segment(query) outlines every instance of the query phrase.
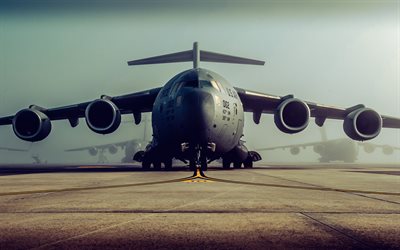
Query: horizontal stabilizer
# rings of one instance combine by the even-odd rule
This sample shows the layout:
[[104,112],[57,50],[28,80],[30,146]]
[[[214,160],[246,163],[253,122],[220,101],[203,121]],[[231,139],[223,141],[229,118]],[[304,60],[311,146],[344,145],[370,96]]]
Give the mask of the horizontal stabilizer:
[[169,54],[147,58],[132,61],[128,61],[128,65],[132,66],[135,65],[156,64],[165,63],[169,63],[184,62],[193,61],[193,67],[197,68],[199,64],[199,61],[215,62],[222,63],[247,64],[254,65],[264,65],[266,62],[262,61],[251,59],[223,54],[212,52],[199,50],[197,41],[193,45],[193,50],[191,50]]
[[190,50],[186,51],[169,54],[158,56],[147,58],[137,60],[129,61],[128,64],[129,66],[138,65],[153,64],[168,63],[183,62],[192,61],[193,59],[193,52]]
[[204,51],[200,51],[200,61],[216,62],[223,63],[247,64],[254,65],[264,65],[265,63],[266,62],[262,61],[251,59],[240,57],[233,56],[222,54],[212,52]]

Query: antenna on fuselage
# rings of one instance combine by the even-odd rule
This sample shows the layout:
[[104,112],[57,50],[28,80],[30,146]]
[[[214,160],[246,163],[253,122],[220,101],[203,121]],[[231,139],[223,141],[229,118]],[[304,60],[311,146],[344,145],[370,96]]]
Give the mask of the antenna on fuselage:
[[193,49],[191,50],[169,54],[129,61],[128,62],[129,66],[139,65],[154,64],[169,63],[184,62],[193,61],[193,68],[198,68],[200,61],[214,62],[223,63],[244,64],[255,65],[264,65],[266,62],[262,61],[246,58],[234,56],[212,52],[199,50],[199,46],[197,42],[193,42]]

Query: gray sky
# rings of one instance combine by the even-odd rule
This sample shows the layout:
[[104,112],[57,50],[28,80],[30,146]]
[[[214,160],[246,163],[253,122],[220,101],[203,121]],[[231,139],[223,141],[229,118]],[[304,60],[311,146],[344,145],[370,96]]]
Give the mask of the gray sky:
[[[190,63],[129,67],[125,64],[129,60],[190,49],[194,41],[198,41],[201,49],[268,61],[265,66],[250,66],[208,63],[201,63],[202,67],[216,71],[238,87],[279,95],[293,94],[297,97],[305,100],[346,107],[362,103],[382,114],[400,117],[400,48],[400,1],[251,1],[200,1],[196,3],[189,1],[104,2],[100,1],[62,1],[58,6],[49,1],[29,2],[2,1],[0,5],[0,115],[11,115],[33,103],[45,107],[60,106],[98,98],[101,94],[118,95],[160,86],[180,71],[191,67]],[[102,136],[91,132],[82,119],[81,124],[73,130],[66,121],[54,122],[52,134],[44,141],[33,144],[19,140],[8,125],[0,128],[1,146],[29,148],[51,162],[70,161],[97,161],[84,153],[68,154],[61,151],[67,148],[124,140],[142,136],[143,126],[124,125],[112,135]],[[253,148],[320,140],[320,132],[313,123],[302,133],[295,135],[282,134],[275,126],[271,116],[264,115],[259,126],[251,121],[251,115],[246,115],[245,135],[249,146]],[[400,146],[400,131],[385,129],[373,142]],[[326,121],[328,138],[345,137],[340,121]],[[7,153],[0,151],[1,162],[14,161],[29,162],[29,154]],[[384,161],[400,162],[399,154],[382,158],[380,153],[359,156],[365,161]],[[265,153],[263,157],[273,161],[288,160],[300,160],[284,152]],[[308,149],[301,159],[314,160],[318,157]]]

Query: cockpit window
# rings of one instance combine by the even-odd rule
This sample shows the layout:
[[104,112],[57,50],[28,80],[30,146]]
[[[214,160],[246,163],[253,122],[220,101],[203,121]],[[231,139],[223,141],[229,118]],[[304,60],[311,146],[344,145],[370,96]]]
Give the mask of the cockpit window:
[[175,95],[181,87],[183,83],[184,82],[178,82],[180,83],[175,83],[175,85],[173,85],[172,89],[171,87],[170,95]]
[[220,92],[221,92],[221,90],[218,84],[215,80],[211,80],[210,82],[212,86]]
[[211,83],[209,81],[203,80],[198,81],[200,82],[200,87],[202,88],[206,87],[204,88],[211,87],[212,87]]
[[200,87],[203,88],[213,88],[220,92],[221,90],[219,86],[215,80],[210,80],[212,81],[206,80],[200,80],[199,83],[200,83]]
[[199,86],[198,81],[194,80],[196,81],[186,81],[182,83],[182,86],[185,87],[191,87],[195,88]]

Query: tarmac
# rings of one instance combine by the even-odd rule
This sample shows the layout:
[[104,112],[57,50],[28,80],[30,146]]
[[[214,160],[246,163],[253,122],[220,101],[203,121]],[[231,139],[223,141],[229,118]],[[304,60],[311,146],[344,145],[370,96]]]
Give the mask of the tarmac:
[[315,164],[311,165],[272,165],[258,166],[252,169],[240,169],[224,170],[215,166],[204,172],[193,173],[180,166],[173,171],[141,171],[137,165],[29,165],[0,166],[0,249],[96,249],[100,248],[115,249],[185,249],[400,249],[400,165]]

